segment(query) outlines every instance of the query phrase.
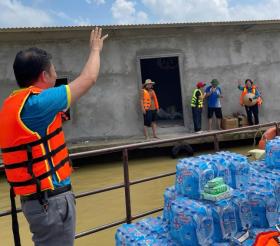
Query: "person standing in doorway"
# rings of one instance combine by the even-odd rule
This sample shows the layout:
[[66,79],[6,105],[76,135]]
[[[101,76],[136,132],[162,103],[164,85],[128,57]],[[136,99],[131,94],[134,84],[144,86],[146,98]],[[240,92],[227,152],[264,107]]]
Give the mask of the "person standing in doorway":
[[[260,92],[256,85],[255,86],[253,82],[250,78],[245,80],[245,84],[246,85],[242,86],[242,82],[239,79],[238,84],[238,89],[242,91],[241,95],[240,96],[240,104],[245,107],[246,112],[249,126],[250,125],[258,125],[259,123],[259,107],[262,103],[261,93]],[[254,118],[254,123],[253,120],[253,116]]]
[[144,118],[144,135],[147,141],[149,138],[148,127],[152,127],[153,136],[154,138],[158,138],[157,134],[156,133],[156,119],[159,108],[159,105],[155,91],[153,89],[153,85],[156,83],[148,79],[147,79],[143,85],[143,88],[141,92],[141,101],[140,103]]
[[221,104],[222,92],[220,87],[219,86],[219,82],[216,78],[211,81],[211,85],[206,88],[205,93],[205,98],[207,98],[208,106],[208,129],[211,130],[212,130],[212,124],[213,114],[215,113],[218,125],[218,129],[221,130],[222,109]]
[[203,105],[204,93],[203,88],[204,88],[206,84],[203,82],[198,82],[196,86],[197,87],[193,92],[193,94],[191,102],[192,113],[194,126],[194,131],[197,133],[201,132],[201,120]]
[[30,230],[33,234],[32,239],[35,246],[70,246],[74,245],[76,217],[75,198],[72,191],[70,177],[72,170],[62,126],[62,112],[67,109],[89,90],[97,82],[100,66],[100,53],[107,35],[102,37],[102,29],[96,27],[91,33],[89,57],[80,75],[68,85],[55,86],[57,75],[49,53],[44,50],[34,47],[18,52],[15,58],[13,66],[15,77],[20,89],[13,92],[4,102],[0,111],[0,144],[7,180],[11,186],[10,193],[12,212],[12,218],[15,246],[21,246],[16,215],[15,194],[20,196],[22,211],[29,224]]

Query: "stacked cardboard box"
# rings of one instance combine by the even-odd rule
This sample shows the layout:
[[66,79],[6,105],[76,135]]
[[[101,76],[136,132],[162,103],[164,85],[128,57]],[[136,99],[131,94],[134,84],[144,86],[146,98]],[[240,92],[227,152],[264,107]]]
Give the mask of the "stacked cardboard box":
[[223,118],[222,123],[222,128],[225,129],[229,129],[238,128],[239,126],[238,122],[238,118],[236,118],[231,116],[227,116]]

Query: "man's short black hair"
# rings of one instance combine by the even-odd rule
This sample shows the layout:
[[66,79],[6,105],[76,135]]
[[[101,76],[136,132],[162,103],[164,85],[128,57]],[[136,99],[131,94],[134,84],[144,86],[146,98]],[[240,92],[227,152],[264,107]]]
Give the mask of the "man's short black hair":
[[17,53],[13,66],[15,77],[18,84],[20,88],[23,88],[31,86],[39,77],[42,71],[49,71],[51,64],[51,55],[45,51],[45,50],[34,47],[33,47],[26,50],[21,51]]
[[252,86],[253,82],[251,79],[246,79],[245,81],[245,85],[248,81],[249,82],[251,83]]

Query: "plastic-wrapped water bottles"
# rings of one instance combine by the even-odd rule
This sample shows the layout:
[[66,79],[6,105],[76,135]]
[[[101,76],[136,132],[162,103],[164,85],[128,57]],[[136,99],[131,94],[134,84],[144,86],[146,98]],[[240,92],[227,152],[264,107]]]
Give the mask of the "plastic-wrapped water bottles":
[[179,246],[170,236],[168,230],[167,223],[160,217],[156,218],[146,218],[134,224],[125,224],[120,227],[117,231],[115,237],[117,246],[146,246],[144,245],[155,246],[165,245],[172,246]]
[[137,242],[142,240],[146,238],[148,235],[140,231],[137,228],[134,224],[123,224],[119,229],[118,227],[116,234],[115,233],[116,246],[129,246],[136,245]]
[[211,238],[213,231],[213,222],[211,212],[207,206],[193,200],[191,200],[181,197],[172,202],[171,211],[172,211],[170,231],[171,236],[178,241],[179,244],[184,246],[205,245],[211,245]]
[[230,171],[229,169],[230,161],[225,158],[218,153],[219,154],[213,155],[211,162],[210,162],[215,172],[215,176],[220,177],[222,177],[224,180],[225,184],[230,185],[231,181]]
[[136,228],[141,232],[147,235],[151,233],[154,234],[159,237],[168,233],[168,227],[166,221],[164,220],[160,217],[155,217],[157,218],[147,218],[143,219],[140,221],[136,222]]
[[237,190],[236,189],[233,193],[232,202],[234,209],[235,207],[235,211],[237,226],[237,231],[241,232],[242,231],[249,229],[252,227],[252,212],[249,201],[245,192],[241,192]]
[[271,168],[275,168],[280,169],[280,140],[279,138],[275,138],[275,139],[268,141],[267,140],[266,147],[266,153],[265,162],[267,166],[267,167]]
[[230,165],[231,181],[231,182],[230,186],[235,189],[245,189],[248,185],[248,177],[250,169],[248,162],[242,158],[236,157],[237,158],[233,158]]
[[164,204],[163,217],[167,222],[168,223],[170,222],[170,218],[171,206],[172,201],[174,201],[176,197],[176,193],[175,186],[170,186],[172,187],[167,188],[164,193]]
[[265,189],[266,188],[262,185],[258,185],[256,184],[255,186],[251,185],[252,186],[248,189],[247,194],[252,211],[253,216],[252,221],[252,223],[253,227],[258,228],[267,228],[271,226],[273,226],[279,222],[280,213],[279,213],[277,201],[273,192]]
[[176,168],[177,172],[176,173],[176,185],[175,185],[177,193],[178,193],[184,196],[187,196],[194,199],[199,199],[206,183],[210,180],[214,178],[214,172],[210,165],[205,162],[205,161],[193,158],[192,157],[191,161],[188,159],[178,164]]
[[[180,160],[177,166],[176,181],[175,188],[174,186],[167,188],[164,194],[164,205],[163,218],[148,218],[131,225],[123,225],[117,230],[116,237],[116,246],[160,246],[165,245],[169,246],[222,245],[239,245],[248,246],[252,244],[257,233],[264,231],[280,223],[280,177],[279,170],[270,168],[278,163],[273,158],[269,157],[272,164],[269,168],[264,161],[254,161],[249,165],[247,158],[239,154],[228,152],[220,152],[213,155],[205,155]],[[230,185],[234,190],[230,189],[230,199],[223,195],[218,202],[201,200],[202,191],[210,196],[215,196],[221,192],[224,194],[226,184]],[[280,147],[280,137],[271,147],[274,151],[276,142]],[[248,228],[250,233],[250,239],[246,233],[246,239],[244,233]]]
[[280,209],[280,174],[278,170],[273,170],[269,169],[261,164],[261,168],[259,164],[259,167],[257,173],[252,173],[250,176],[250,180],[251,180],[256,183],[263,184],[264,184],[267,190],[273,191],[279,207]]
[[218,242],[222,242],[229,239],[237,233],[237,226],[236,219],[235,210],[232,204],[229,200],[223,200],[217,202],[211,206],[214,225],[213,241]]

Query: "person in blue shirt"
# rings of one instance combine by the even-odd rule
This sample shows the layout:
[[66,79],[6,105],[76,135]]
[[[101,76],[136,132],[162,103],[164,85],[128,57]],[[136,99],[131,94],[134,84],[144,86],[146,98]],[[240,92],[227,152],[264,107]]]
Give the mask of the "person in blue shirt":
[[[90,89],[96,82],[99,74],[100,64],[100,53],[103,46],[103,42],[108,36],[102,36],[102,29],[97,27],[91,32],[90,39],[90,46],[88,59],[80,75],[68,85],[63,85],[58,87],[54,87],[56,82],[57,76],[54,66],[51,59],[51,55],[44,50],[34,47],[24,50],[18,52],[13,65],[15,77],[20,88],[24,90],[32,86],[43,90],[38,94],[31,94],[26,100],[21,111],[20,117],[25,126],[37,134],[42,138],[46,135],[48,126],[52,123],[59,112],[66,110]],[[53,189],[43,190],[38,193],[25,195],[21,195],[22,211],[28,222],[33,235],[32,240],[36,246],[48,246],[52,245],[59,246],[74,246],[76,217],[75,200],[74,195],[71,189],[71,182],[70,177],[60,181],[55,171],[51,177]],[[51,158],[45,161],[51,170],[55,170]],[[38,194],[43,197],[47,201],[41,204],[38,200]],[[44,150],[50,151],[46,141]],[[15,243],[15,245],[20,245],[20,242]]]
[[212,130],[212,119],[214,114],[214,112],[217,119],[218,127],[219,130],[221,130],[221,120],[223,116],[222,115],[221,98],[223,97],[222,94],[221,88],[217,85],[219,85],[219,81],[217,79],[213,79],[211,82],[211,85],[206,88],[205,91],[205,98],[207,99],[208,107],[208,129],[211,130]]
[[[259,124],[259,107],[262,103],[262,99],[261,94],[259,90],[250,78],[245,80],[245,84],[246,85],[242,86],[242,83],[239,79],[238,84],[238,89],[242,91],[241,95],[240,96],[240,104],[245,107],[246,112],[249,126],[250,125],[255,125]],[[254,118],[254,123],[253,120],[253,116]]]

